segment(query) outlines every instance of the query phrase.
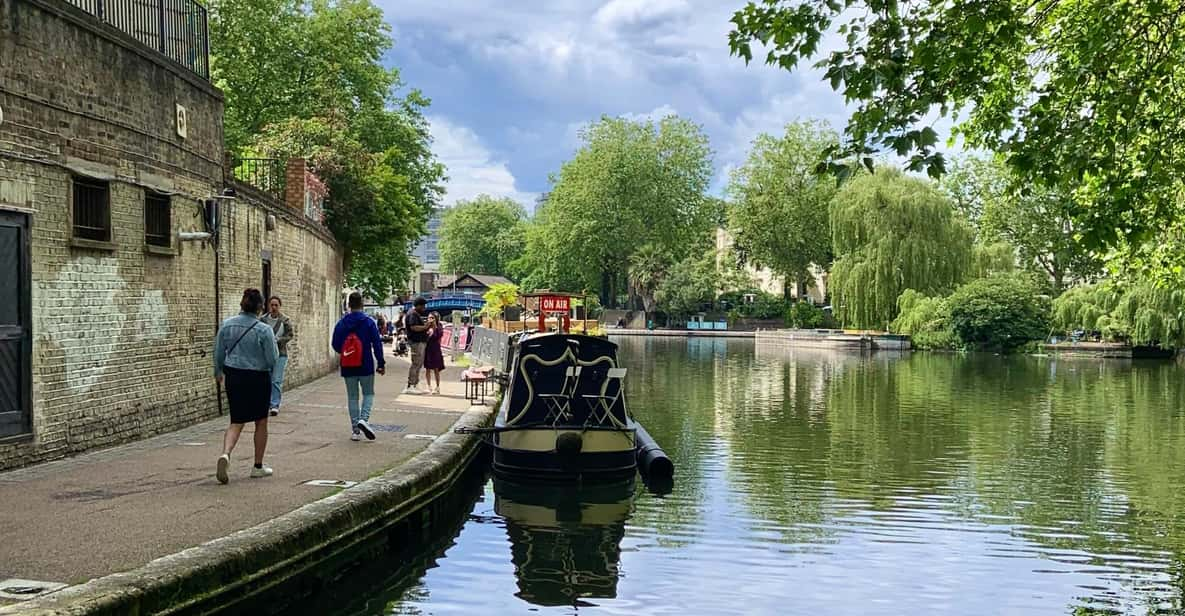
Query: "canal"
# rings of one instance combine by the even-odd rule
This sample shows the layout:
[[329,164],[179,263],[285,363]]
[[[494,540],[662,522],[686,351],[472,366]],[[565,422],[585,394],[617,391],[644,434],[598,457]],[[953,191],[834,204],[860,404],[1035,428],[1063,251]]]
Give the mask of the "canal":
[[1173,363],[987,355],[865,355],[810,349],[778,349],[743,340],[621,338],[632,410],[676,462],[676,483],[671,494],[654,495],[641,484],[584,491],[540,490],[489,481],[472,484],[472,510],[458,512],[454,532],[366,588],[334,601],[337,614],[977,614],[1175,614],[1185,611],[1185,372]]

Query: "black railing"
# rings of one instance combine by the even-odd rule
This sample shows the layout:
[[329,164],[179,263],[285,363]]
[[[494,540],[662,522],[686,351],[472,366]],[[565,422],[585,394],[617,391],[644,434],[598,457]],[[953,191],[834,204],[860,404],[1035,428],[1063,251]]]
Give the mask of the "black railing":
[[209,41],[207,9],[194,0],[66,0],[71,4],[93,15],[159,52],[205,79],[209,79]]
[[286,165],[283,160],[266,158],[240,158],[232,160],[232,174],[235,179],[250,185],[281,200],[285,198]]

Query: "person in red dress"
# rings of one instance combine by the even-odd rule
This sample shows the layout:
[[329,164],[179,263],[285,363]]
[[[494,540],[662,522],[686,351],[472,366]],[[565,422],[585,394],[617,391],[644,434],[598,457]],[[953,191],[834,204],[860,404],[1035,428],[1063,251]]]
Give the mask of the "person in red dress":
[[[428,339],[425,351],[424,365],[429,393],[440,394],[440,373],[445,367],[441,344],[444,329],[438,314],[434,312],[428,316]],[[433,375],[435,375],[435,387],[433,387]]]

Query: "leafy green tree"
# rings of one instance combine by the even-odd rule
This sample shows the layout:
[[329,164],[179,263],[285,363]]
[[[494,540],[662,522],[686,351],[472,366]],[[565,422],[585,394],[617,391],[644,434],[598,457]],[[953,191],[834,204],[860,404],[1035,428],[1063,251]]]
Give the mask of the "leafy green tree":
[[383,67],[382,59],[391,46],[390,30],[379,7],[370,0],[212,0],[209,5],[213,80],[226,96],[225,138],[232,152],[247,146],[266,126],[291,118],[310,118],[330,108],[347,114],[381,108],[391,102],[390,94],[401,86],[398,70]]
[[671,267],[669,273],[663,280],[656,291],[657,305],[671,317],[682,318],[699,312],[716,298],[718,278],[714,252],[703,254],[688,255]]
[[439,246],[441,265],[444,271],[452,271],[504,275],[509,273],[510,263],[521,256],[525,241],[525,210],[521,205],[509,198],[495,198],[488,195],[480,195],[469,201],[460,201],[445,211],[441,221]]
[[817,62],[832,86],[857,106],[848,123],[844,146],[831,153],[831,160],[858,159],[871,166],[874,153],[888,150],[910,158],[910,168],[940,175],[945,166],[932,124],[935,115],[957,117],[956,131],[970,146],[1000,153],[1025,184],[1045,186],[1075,196],[1074,211],[1089,247],[1115,243],[1123,234],[1139,243],[1172,219],[1185,174],[1185,115],[1179,112],[1185,94],[1185,12],[1177,0],[917,0],[762,0],[750,3],[734,15],[730,43],[732,52],[750,62],[756,43],[764,46],[765,62],[793,71],[801,62],[821,55],[824,34],[835,29],[845,42]]
[[629,257],[646,244],[652,244],[678,260],[706,245],[713,220],[713,201],[705,196],[712,173],[711,155],[706,136],[697,125],[672,115],[657,122],[640,122],[606,117],[580,131],[584,144],[553,178],[553,188],[535,214],[535,228],[528,232],[524,258],[517,266],[530,280],[554,288],[600,288],[602,303],[613,306],[627,276]]
[[1069,289],[1053,300],[1052,307],[1052,325],[1054,329],[1066,333],[1081,330],[1087,332],[1099,332],[1105,339],[1112,340],[1126,339],[1128,332],[1126,325],[1113,314],[1123,296],[1118,286],[1108,281],[1096,284],[1079,286]]
[[652,244],[647,244],[641,248],[630,257],[628,274],[630,289],[642,300],[644,312],[653,313],[657,307],[657,301],[655,295],[671,264],[667,254]]
[[1031,341],[1044,339],[1049,330],[1050,305],[1047,296],[1041,295],[1039,288],[1028,274],[1019,273],[1011,275],[1000,275],[974,280],[960,287],[946,300],[951,328],[964,344],[978,348],[1007,352],[1014,350]]
[[815,169],[824,152],[839,144],[839,136],[820,122],[795,122],[786,125],[784,135],[779,138],[761,134],[754,142],[747,162],[733,173],[727,191],[733,202],[729,218],[729,225],[737,248],[751,262],[760,267],[766,267],[790,281],[812,280],[811,265],[827,268],[831,260],[831,245],[829,238],[828,206],[837,189],[834,178],[815,173]]
[[432,157],[426,123],[419,131],[392,133],[390,147],[375,153],[353,133],[346,119],[338,114],[306,119],[289,119],[269,126],[256,138],[253,146],[257,152],[274,158],[304,157],[324,180],[329,190],[324,222],[343,248],[348,283],[379,300],[404,287],[411,270],[408,249],[424,232],[427,217],[442,192],[439,182],[443,176],[443,168]]
[[897,298],[898,315],[890,325],[890,331],[911,336],[912,347],[923,350],[940,349],[953,349],[962,346],[951,326],[949,305],[945,297],[929,297],[908,288]]
[[1061,293],[1069,283],[1089,281],[1101,273],[1102,264],[1099,258],[1078,240],[1079,226],[1074,220],[1073,196],[1067,193],[1040,187],[1022,187],[1006,166],[996,159],[968,157],[960,160],[956,172],[943,178],[942,187],[951,196],[958,208],[975,217],[981,243],[1004,242],[1014,247],[1021,263],[1042,273],[1049,279],[1055,295]]
[[431,209],[440,200],[444,170],[431,152],[431,138],[423,111],[430,102],[415,90],[396,96],[402,85],[397,71],[385,67],[381,61],[393,44],[382,11],[369,0],[214,0],[210,5],[213,79],[226,96],[225,138],[232,153],[278,158],[305,157],[330,190],[325,209],[325,222],[343,248],[348,281],[378,299],[403,286],[410,271],[407,248],[422,234]]
[[906,176],[897,170],[885,169],[872,174],[862,174],[845,185],[832,201],[831,220],[833,249],[837,257],[832,269],[829,286],[840,322],[858,327],[885,328],[896,315],[898,297],[908,288],[928,295],[945,294],[964,279],[970,267],[972,230],[954,211],[949,201],[928,182]]
[[1185,291],[1178,287],[1163,286],[1151,281],[1141,281],[1127,288],[1112,314],[1129,336],[1131,343],[1137,345],[1155,345],[1164,348],[1185,348]]

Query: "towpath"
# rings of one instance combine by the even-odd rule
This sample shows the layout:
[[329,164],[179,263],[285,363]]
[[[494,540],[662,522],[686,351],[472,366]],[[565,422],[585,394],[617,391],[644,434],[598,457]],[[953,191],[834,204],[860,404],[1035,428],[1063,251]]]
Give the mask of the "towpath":
[[407,361],[388,358],[388,374],[376,377],[376,398],[371,420],[377,434],[376,441],[351,442],[344,384],[335,373],[285,393],[283,411],[270,421],[270,438],[266,463],[275,469],[274,477],[249,480],[252,458],[251,426],[246,429],[233,455],[230,485],[220,485],[213,475],[227,420],[223,417],[171,433],[102,451],[0,474],[0,606],[15,602],[1,593],[24,584],[5,580],[25,580],[71,586],[107,574],[134,569],[150,561],[269,520],[339,491],[342,487],[310,485],[311,480],[361,482],[409,459],[446,431],[470,407],[459,379],[460,368],[451,367],[444,373],[442,395],[399,395],[406,382]]

